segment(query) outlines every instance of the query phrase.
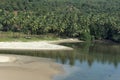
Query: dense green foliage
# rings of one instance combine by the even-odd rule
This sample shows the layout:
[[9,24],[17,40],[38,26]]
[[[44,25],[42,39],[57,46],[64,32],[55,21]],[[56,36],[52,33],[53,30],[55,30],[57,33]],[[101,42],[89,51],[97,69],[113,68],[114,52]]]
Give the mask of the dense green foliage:
[[1,31],[5,31],[22,32],[28,34],[38,34],[36,35],[51,33],[55,34],[59,36],[76,37],[77,37],[84,40],[97,39],[106,39],[113,40],[119,42],[120,42],[120,0],[0,0],[0,29]]

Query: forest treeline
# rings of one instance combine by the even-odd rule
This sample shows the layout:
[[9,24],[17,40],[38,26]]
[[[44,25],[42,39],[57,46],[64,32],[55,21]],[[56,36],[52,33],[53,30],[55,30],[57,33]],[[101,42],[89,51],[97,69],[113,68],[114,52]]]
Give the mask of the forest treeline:
[[120,0],[0,0],[0,31],[4,31],[4,32],[8,31],[17,32],[21,32],[27,34],[36,34],[38,35],[50,33],[55,34],[58,36],[71,37],[76,37],[83,40],[103,39],[114,40],[112,41],[120,42]]

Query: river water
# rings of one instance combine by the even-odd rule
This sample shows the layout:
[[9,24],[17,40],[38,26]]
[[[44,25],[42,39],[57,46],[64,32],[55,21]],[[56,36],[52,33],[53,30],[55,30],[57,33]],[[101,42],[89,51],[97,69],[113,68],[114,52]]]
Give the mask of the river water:
[[67,44],[63,44],[65,45],[73,47],[75,50],[74,54],[68,59],[64,60],[65,61],[58,60],[59,63],[63,63],[64,68],[66,72],[64,75],[59,76],[54,79],[57,80],[120,80],[120,45],[118,44],[113,43],[99,42],[95,42],[93,43],[83,43]]
[[[65,73],[61,75],[56,75],[54,78],[54,80],[120,80],[120,44],[105,42],[95,42],[91,43],[69,43],[59,44],[62,45],[68,46],[74,48],[74,51],[53,51],[33,52],[17,52],[15,51],[11,52],[7,52],[7,51],[4,53],[14,54],[25,55],[41,57],[47,58],[51,58],[55,60],[58,63],[62,64],[65,71]],[[3,53],[2,51],[1,53]]]

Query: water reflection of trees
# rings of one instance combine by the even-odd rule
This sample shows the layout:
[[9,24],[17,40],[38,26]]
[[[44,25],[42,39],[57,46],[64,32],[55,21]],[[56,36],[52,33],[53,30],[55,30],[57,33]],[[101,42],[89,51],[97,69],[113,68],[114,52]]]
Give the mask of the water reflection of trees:
[[65,45],[73,47],[75,50],[76,59],[78,59],[81,63],[85,61],[87,61],[90,67],[94,62],[98,62],[103,64],[107,63],[112,64],[117,67],[118,63],[120,63],[120,45],[107,43],[79,43],[79,44],[77,43],[75,44],[65,44]]
[[87,61],[88,65],[91,66],[93,66],[91,65],[95,62],[98,62],[104,64],[108,63],[111,64],[115,64],[113,65],[117,67],[118,63],[120,63],[120,45],[112,44],[111,45],[109,44],[89,43],[79,43],[74,44],[62,44],[65,45],[70,46],[74,48],[76,50],[72,51],[0,51],[2,54],[3,52],[7,54],[9,53],[10,54],[25,55],[34,56],[47,58],[51,58],[56,60],[57,61],[61,62],[63,64],[67,63],[68,61],[70,65],[74,65],[76,60],[79,60],[80,62],[81,63]]
[[62,64],[66,64],[64,63],[68,62],[69,59],[69,64],[72,65],[74,65],[75,59],[76,55],[75,57],[74,51],[62,50],[64,51],[20,51],[16,50],[18,51],[14,50],[10,51],[11,50],[0,50],[0,53],[3,54],[11,54],[22,55],[33,56],[37,57],[50,58],[55,59],[57,61],[61,62]]

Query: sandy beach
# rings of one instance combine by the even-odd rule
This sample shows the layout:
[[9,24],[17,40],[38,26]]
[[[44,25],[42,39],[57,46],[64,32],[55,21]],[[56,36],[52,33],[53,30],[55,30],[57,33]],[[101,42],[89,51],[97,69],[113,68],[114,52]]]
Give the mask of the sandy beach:
[[[54,62],[50,59],[40,58],[25,56],[11,55],[0,55],[1,56],[3,57],[2,60],[2,63],[0,58],[0,80],[52,80],[53,76],[58,74],[62,73],[63,70],[62,69],[61,65],[58,64]],[[5,57],[13,58],[14,56],[14,59],[17,59],[13,61],[3,62],[3,61],[7,61]]]
[[49,41],[45,41],[31,42],[0,42],[0,50],[38,50],[36,51],[45,50],[74,50],[72,48],[64,46],[58,45],[57,46],[58,43],[71,42],[81,42],[79,40],[75,39],[63,39],[63,40]]
[[0,42],[0,50],[34,50],[38,51],[45,50],[74,50],[72,48],[68,47],[55,44],[51,44],[46,42]]
[[[56,63],[52,60],[51,59],[39,58],[27,56],[10,55],[4,55],[6,54],[1,55],[0,53],[0,80],[52,80],[55,75],[63,73],[63,70],[61,65]],[[63,39],[65,40],[49,41],[40,41],[34,42],[36,41],[32,42],[0,42],[0,50],[12,50],[10,51],[16,50],[14,51],[19,50],[32,50],[30,51],[35,50],[37,51],[46,50],[44,51],[49,50],[73,50],[73,48],[68,47],[59,45],[58,43],[71,42],[79,42],[78,40],[68,39]]]

